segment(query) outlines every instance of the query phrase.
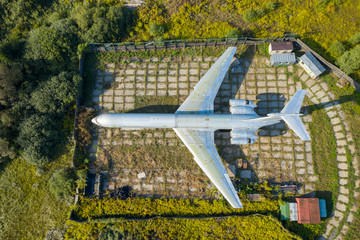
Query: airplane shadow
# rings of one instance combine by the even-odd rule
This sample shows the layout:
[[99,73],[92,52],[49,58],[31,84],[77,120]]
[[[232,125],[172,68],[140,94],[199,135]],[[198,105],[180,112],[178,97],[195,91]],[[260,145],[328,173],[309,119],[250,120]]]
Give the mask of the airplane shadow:
[[149,105],[151,106],[147,106],[139,108],[134,109],[127,112],[128,113],[175,113],[178,108],[181,106],[179,105]]
[[254,46],[249,46],[247,50],[240,55],[235,55],[238,61],[231,64],[230,69],[227,73],[224,79],[216,96],[214,103],[214,113],[225,113],[229,114],[229,103],[230,99],[235,99],[239,89],[244,80],[244,77],[247,73],[250,67],[250,65],[253,60],[255,54],[255,50]]
[[[256,96],[257,101],[258,99],[257,106],[255,109],[255,111],[258,115],[263,117],[270,113],[278,113],[283,109],[285,105],[286,99],[284,95],[279,93],[263,93]],[[278,136],[286,134],[289,128],[288,128],[286,124],[282,121],[280,123],[262,127],[259,131],[258,134],[260,136]]]

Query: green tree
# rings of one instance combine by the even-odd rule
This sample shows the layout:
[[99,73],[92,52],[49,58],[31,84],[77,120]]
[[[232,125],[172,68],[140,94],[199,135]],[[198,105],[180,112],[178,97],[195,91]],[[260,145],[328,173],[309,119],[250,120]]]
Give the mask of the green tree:
[[75,70],[77,67],[77,46],[80,42],[77,33],[77,28],[75,24],[76,23],[69,19],[63,19],[53,23],[50,27],[44,26],[35,29],[30,31],[26,46],[25,54],[26,58],[36,60],[46,60],[50,63],[53,70],[71,69]]
[[80,35],[85,42],[119,42],[124,36],[126,31],[126,27],[131,19],[130,14],[128,11],[121,7],[116,6],[108,7],[99,7],[94,5],[88,4],[84,4],[82,5],[77,5],[71,12],[71,18],[76,22],[79,27]]
[[33,114],[22,122],[20,123],[19,130],[19,135],[17,139],[17,142],[22,150],[21,154],[24,159],[31,164],[41,166],[52,161],[55,153],[55,149],[59,142],[61,142],[62,135],[60,131],[62,125],[57,121],[52,117],[54,116]]
[[31,95],[31,103],[35,108],[37,110],[43,113],[55,114],[63,114],[68,108],[71,103],[75,101],[79,94],[80,90],[81,77],[77,73],[73,72],[62,72],[58,75],[53,77],[49,80],[40,85]]
[[2,0],[0,3],[0,24],[2,21],[1,30],[2,34],[8,38],[19,39],[25,37],[29,30],[40,21],[41,21],[42,17],[51,6],[54,1],[44,0],[12,0],[8,1]]
[[244,21],[248,23],[250,23],[256,20],[258,16],[257,17],[257,12],[254,10],[248,10],[244,12],[243,17]]
[[76,186],[76,174],[73,168],[63,168],[65,169],[60,169],[54,172],[52,176],[49,180],[49,187],[50,191],[54,194],[57,199],[64,199],[69,198],[74,191]]
[[353,45],[359,44],[360,42],[360,32],[358,32],[356,33],[349,38],[349,43]]
[[329,50],[330,54],[335,58],[337,58],[344,54],[346,50],[346,46],[341,42],[340,41],[336,41],[334,42],[330,45]]
[[348,51],[347,51],[338,59],[338,63],[340,67],[345,73],[350,74],[355,72],[355,71],[360,69],[360,45],[357,45],[352,49]]

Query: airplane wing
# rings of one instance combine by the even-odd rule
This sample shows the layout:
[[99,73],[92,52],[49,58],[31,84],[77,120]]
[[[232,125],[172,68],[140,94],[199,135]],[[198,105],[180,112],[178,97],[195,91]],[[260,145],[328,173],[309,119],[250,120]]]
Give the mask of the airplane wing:
[[232,207],[237,208],[242,208],[242,205],[238,196],[221,160],[219,155],[215,147],[214,140],[214,130],[195,130],[174,128],[174,130],[191,152],[194,157],[194,159],[197,163],[210,179],[231,205]]
[[196,112],[201,113],[212,112],[214,107],[214,100],[216,96],[222,82],[227,72],[237,48],[235,47],[229,47],[216,62],[210,69],[195,86],[193,92],[189,96],[179,108],[176,113],[189,112]]

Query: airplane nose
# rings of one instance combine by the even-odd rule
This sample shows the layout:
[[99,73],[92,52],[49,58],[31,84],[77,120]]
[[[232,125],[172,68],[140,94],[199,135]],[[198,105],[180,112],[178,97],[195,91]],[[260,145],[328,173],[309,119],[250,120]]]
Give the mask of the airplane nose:
[[92,119],[91,122],[97,125],[98,125],[97,121],[97,117],[96,117]]

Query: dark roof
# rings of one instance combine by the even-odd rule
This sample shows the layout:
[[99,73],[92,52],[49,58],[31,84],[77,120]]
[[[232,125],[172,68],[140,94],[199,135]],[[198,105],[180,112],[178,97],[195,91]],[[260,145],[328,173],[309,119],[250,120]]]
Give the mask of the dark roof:
[[272,41],[271,46],[272,51],[287,50],[291,50],[291,52],[294,48],[293,43],[291,42],[273,42]]
[[290,62],[294,63],[296,62],[296,58],[294,53],[278,53],[276,54],[272,54],[270,57],[271,62],[277,63],[282,62]]
[[321,223],[320,217],[319,200],[318,198],[295,198],[296,201],[298,205],[298,223],[307,224],[316,224]]
[[323,71],[324,73],[325,69],[322,65],[310,52],[306,52],[305,54],[300,57],[300,58],[304,63],[307,67],[308,66],[311,71],[317,76],[319,76]]

